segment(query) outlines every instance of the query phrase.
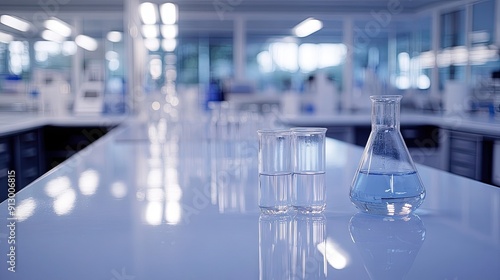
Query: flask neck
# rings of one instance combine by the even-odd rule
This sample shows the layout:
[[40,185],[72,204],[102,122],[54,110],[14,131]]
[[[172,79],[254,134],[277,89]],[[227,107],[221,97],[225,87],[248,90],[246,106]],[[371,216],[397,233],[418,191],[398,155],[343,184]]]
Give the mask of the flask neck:
[[383,128],[388,129],[400,129],[400,104],[401,96],[393,95],[395,96],[371,96],[372,104],[372,116],[371,114],[372,129],[379,129]]

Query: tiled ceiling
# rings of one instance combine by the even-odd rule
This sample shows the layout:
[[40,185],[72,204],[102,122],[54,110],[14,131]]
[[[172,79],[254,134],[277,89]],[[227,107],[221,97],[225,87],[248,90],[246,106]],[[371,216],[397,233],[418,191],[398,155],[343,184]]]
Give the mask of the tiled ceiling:
[[[441,4],[448,2],[454,2],[454,0],[342,0],[171,0],[170,2],[177,3],[180,11],[201,11],[208,12],[220,10],[234,12],[261,12],[265,11],[274,12],[323,12],[327,13],[332,12],[362,12],[387,9],[388,5],[396,3],[401,5],[403,13],[410,13],[433,7],[434,5]],[[57,9],[57,11],[102,11],[106,10],[113,11],[118,11],[123,9],[125,0],[55,0],[51,1],[39,0],[0,0],[0,11],[44,11]],[[151,2],[161,3],[170,1],[148,0]]]
[[[146,0],[158,4],[170,1],[178,4],[180,14],[179,27],[179,33],[190,36],[214,34],[228,36],[232,35],[233,23],[229,16],[221,21],[220,15],[248,14],[246,27],[249,36],[286,36],[291,34],[291,28],[310,14],[323,14],[319,17],[324,23],[325,28],[315,36],[333,38],[340,37],[342,28],[341,21],[334,15],[388,10],[388,5],[395,5],[399,4],[402,9],[401,13],[412,13],[431,8],[436,5],[455,1],[451,0],[164,0]],[[82,30],[85,34],[95,37],[102,37],[110,30],[123,30],[123,21],[121,15],[126,0],[0,0],[0,14],[15,12],[24,13],[19,16],[33,23],[38,22],[34,20],[37,14],[54,15],[71,24],[75,14],[79,14],[79,18],[83,19]],[[0,31],[8,32],[18,37],[37,37],[44,26],[37,26],[28,34],[19,32],[0,24]],[[204,12],[208,18],[189,17],[182,17],[182,12]],[[402,25],[394,20],[393,23],[404,29]],[[93,10],[101,13],[92,13]],[[280,14],[279,18],[274,16]],[[294,16],[303,14],[305,16]],[[266,15],[261,14],[266,11]]]

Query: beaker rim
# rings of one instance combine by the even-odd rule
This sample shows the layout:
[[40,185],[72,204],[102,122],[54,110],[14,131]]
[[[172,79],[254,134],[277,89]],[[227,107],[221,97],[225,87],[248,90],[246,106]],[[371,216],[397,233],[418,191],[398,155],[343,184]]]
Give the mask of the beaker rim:
[[369,98],[373,101],[399,101],[402,99],[402,95],[373,95]]
[[316,133],[323,133],[327,131],[327,128],[319,127],[294,127],[289,129],[291,130],[290,131],[295,132],[299,132]]
[[291,133],[290,130],[286,129],[260,129],[256,131],[258,132],[256,133],[261,134],[289,134]]

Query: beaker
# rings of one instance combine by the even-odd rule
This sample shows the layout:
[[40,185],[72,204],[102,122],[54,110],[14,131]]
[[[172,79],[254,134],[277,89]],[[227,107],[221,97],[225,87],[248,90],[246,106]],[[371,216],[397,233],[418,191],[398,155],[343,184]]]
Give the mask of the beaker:
[[297,127],[291,129],[292,137],[293,171],[292,194],[291,205],[298,211],[304,213],[320,213],[324,211],[326,207],[325,163],[325,134],[328,128],[312,127]]
[[258,156],[259,188],[259,206],[262,213],[269,214],[275,214],[287,212],[290,202],[290,195],[292,178],[291,141],[291,135],[289,130],[273,129],[267,130],[258,130],[259,142]]
[[425,197],[425,189],[410,155],[400,131],[400,102],[402,95],[380,95],[378,96],[371,96],[372,106],[371,121],[372,129],[350,189],[350,199],[362,212],[386,215],[408,215],[421,205]]

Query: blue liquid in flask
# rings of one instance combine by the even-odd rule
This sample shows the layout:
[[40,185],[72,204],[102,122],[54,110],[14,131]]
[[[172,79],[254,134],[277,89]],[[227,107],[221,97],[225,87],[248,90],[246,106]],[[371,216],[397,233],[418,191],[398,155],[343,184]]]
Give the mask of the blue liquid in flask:
[[423,188],[418,175],[416,171],[392,173],[371,173],[361,170],[353,183],[353,188],[351,191],[351,199],[356,206],[364,212],[389,215],[405,215],[410,213],[421,205],[425,196],[425,192]]

